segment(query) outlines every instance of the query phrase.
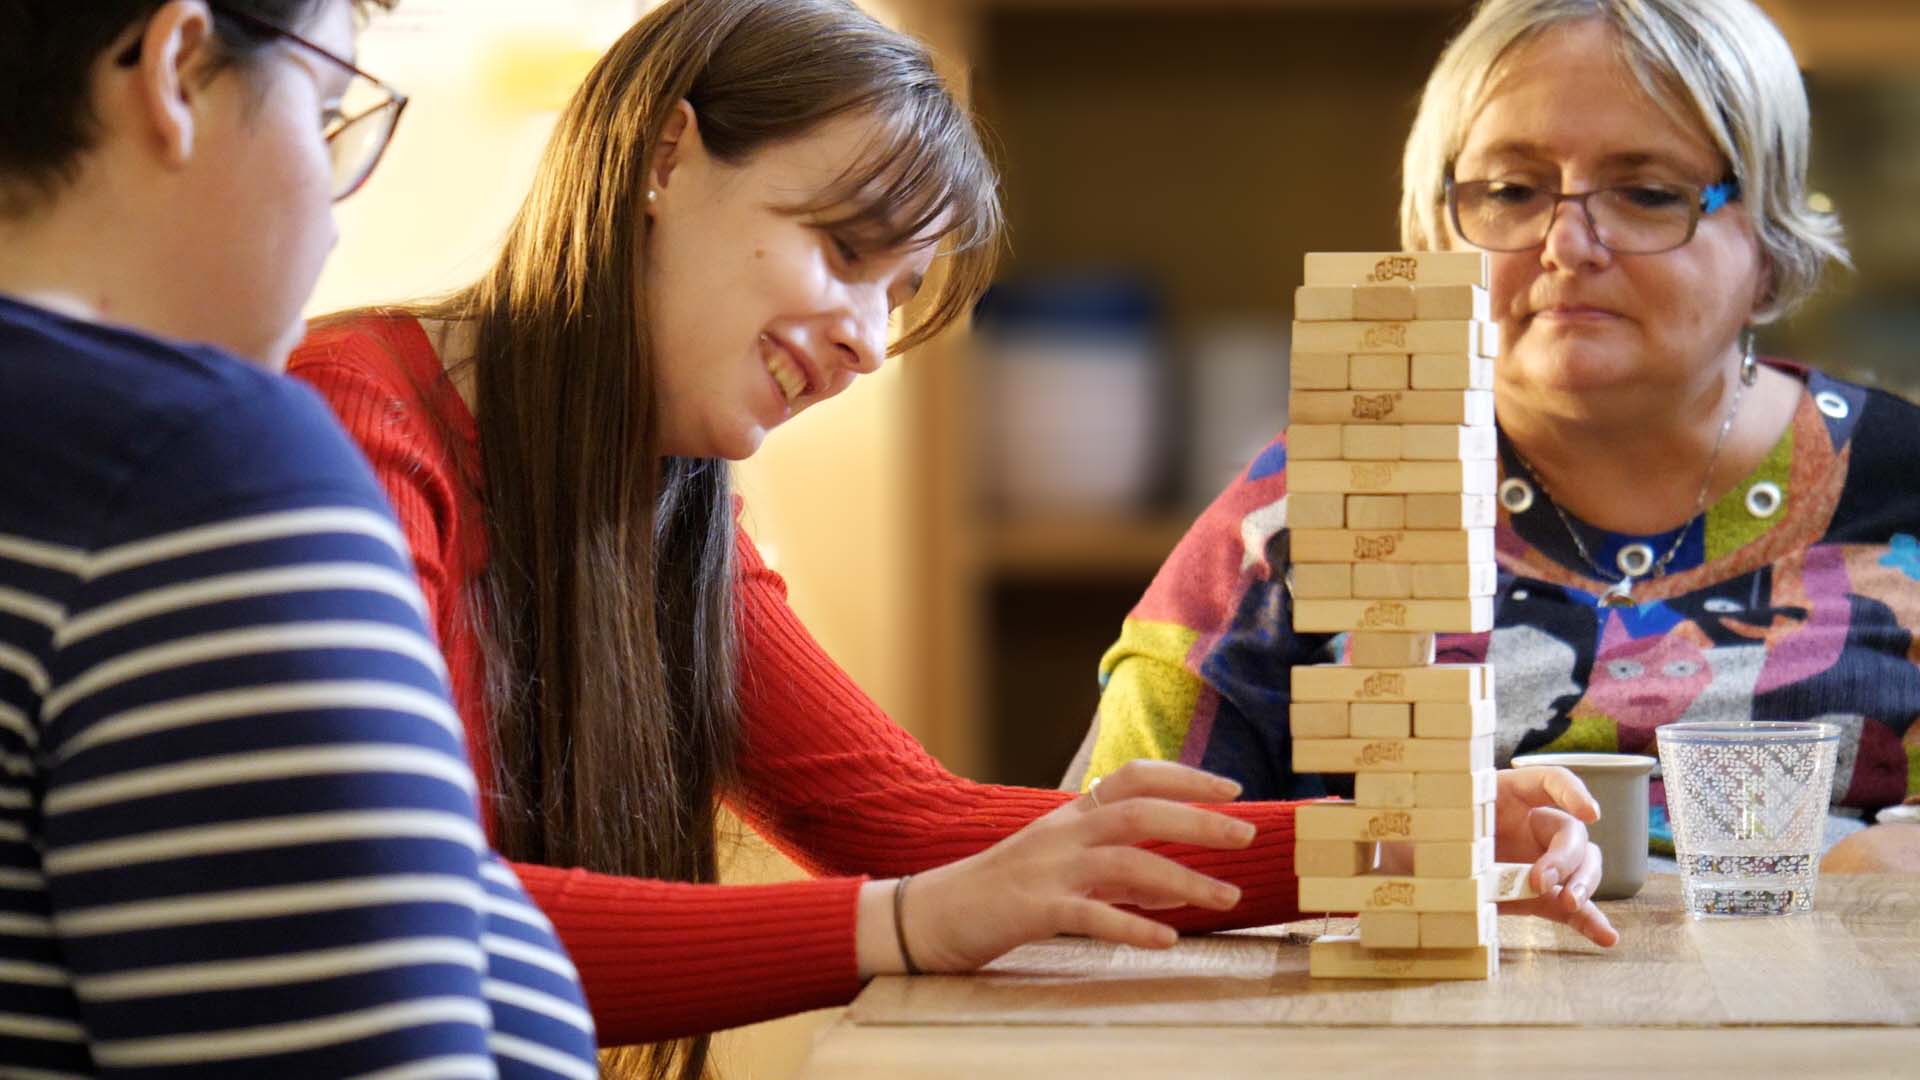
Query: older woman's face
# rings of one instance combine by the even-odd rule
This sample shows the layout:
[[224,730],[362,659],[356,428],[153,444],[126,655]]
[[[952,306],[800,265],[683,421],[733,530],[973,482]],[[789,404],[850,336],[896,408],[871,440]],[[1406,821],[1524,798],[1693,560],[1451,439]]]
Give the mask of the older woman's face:
[[[1682,387],[1731,354],[1763,291],[1764,267],[1750,220],[1739,202],[1702,219],[1691,242],[1655,255],[1617,255],[1598,244],[1586,215],[1573,203],[1564,203],[1543,243],[1529,250],[1492,254],[1492,301],[1504,344],[1499,369],[1503,386],[1575,395],[1622,388]],[[1517,52],[1506,64],[1471,127],[1453,171],[1458,180],[1501,180],[1553,191],[1576,192],[1633,183],[1711,185],[1724,177],[1725,163],[1705,135],[1675,123],[1647,94],[1617,55],[1612,31],[1599,22],[1584,22],[1549,30]],[[1469,247],[1456,233],[1450,246]]]

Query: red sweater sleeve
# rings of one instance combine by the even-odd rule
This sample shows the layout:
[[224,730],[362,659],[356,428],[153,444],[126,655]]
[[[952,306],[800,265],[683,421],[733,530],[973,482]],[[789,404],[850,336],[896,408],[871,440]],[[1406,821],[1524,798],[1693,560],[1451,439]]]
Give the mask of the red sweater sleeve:
[[[1076,796],[1066,792],[975,783],[950,774],[869,699],[818,645],[788,605],[784,581],[767,567],[743,531],[737,544],[741,647],[741,700],[746,737],[740,784],[731,801],[746,820],[812,873],[892,876],[931,868],[979,852]],[[1153,915],[1183,930],[1198,931],[1261,925],[1297,918],[1297,883],[1293,871],[1293,803],[1235,803],[1228,812],[1256,825],[1257,837],[1249,848],[1227,853],[1169,843],[1148,846],[1189,866],[1242,887],[1243,899],[1234,911],[1223,913],[1187,908]]]

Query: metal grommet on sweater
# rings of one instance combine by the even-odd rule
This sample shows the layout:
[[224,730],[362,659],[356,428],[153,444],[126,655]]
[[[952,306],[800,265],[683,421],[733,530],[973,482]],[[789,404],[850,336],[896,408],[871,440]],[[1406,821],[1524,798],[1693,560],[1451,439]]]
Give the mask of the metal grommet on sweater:
[[1525,479],[1514,477],[1506,480],[1500,485],[1498,493],[1501,505],[1511,514],[1523,514],[1531,508],[1535,499],[1534,489]]
[[1837,393],[1826,391],[1815,395],[1815,404],[1824,415],[1836,420],[1848,418],[1850,412],[1850,407],[1847,401]]
[[1777,513],[1784,501],[1784,496],[1779,486],[1773,482],[1763,481],[1753,485],[1748,491],[1746,497],[1746,509],[1756,518],[1768,518]]
[[1644,543],[1636,543],[1627,546],[1618,553],[1616,561],[1620,570],[1630,577],[1643,576],[1652,570],[1656,556],[1651,547]]

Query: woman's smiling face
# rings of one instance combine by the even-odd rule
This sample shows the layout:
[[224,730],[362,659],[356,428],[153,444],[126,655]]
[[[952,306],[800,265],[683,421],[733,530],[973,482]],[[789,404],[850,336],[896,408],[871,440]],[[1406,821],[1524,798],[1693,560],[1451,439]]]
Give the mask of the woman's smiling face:
[[766,147],[735,166],[707,154],[690,108],[684,105],[667,132],[673,148],[652,174],[656,194],[648,209],[651,226],[643,283],[664,454],[742,460],[756,451],[769,430],[806,408],[842,392],[858,375],[877,371],[887,353],[891,315],[916,293],[935,255],[935,241],[876,249],[868,239],[792,208],[813,204],[870,150],[876,127],[871,117],[856,114],[829,120],[803,136]]

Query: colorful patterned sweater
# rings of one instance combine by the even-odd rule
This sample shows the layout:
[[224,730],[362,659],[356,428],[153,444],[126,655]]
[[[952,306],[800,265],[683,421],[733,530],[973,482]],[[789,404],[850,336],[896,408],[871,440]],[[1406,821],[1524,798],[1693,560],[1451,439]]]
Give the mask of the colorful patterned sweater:
[[[1844,730],[1834,786],[1834,805],[1868,810],[1920,796],[1920,539],[1920,409],[1901,399],[1779,363],[1807,383],[1807,391],[1787,431],[1756,470],[1707,511],[1705,528],[1692,527],[1663,577],[1635,586],[1639,607],[1609,610],[1596,603],[1608,583],[1592,577],[1545,497],[1517,516],[1502,510],[1497,532],[1499,580],[1493,632],[1440,636],[1440,662],[1492,662],[1497,672],[1496,758],[1503,767],[1515,754],[1558,750],[1654,754],[1653,731],[1667,722],[1704,719],[1825,720]],[[1286,576],[1286,451],[1284,437],[1272,443],[1198,519],[1124,623],[1120,639],[1100,661],[1102,691],[1088,780],[1138,756],[1179,760],[1240,779],[1253,799],[1343,794],[1351,779],[1295,774],[1290,767],[1289,676],[1293,665],[1340,662],[1346,637],[1293,633]],[[1664,554],[1679,531],[1648,537],[1614,534],[1577,522],[1597,563],[1612,568],[1621,548],[1639,541]],[[1665,847],[1664,797],[1655,782],[1655,847]],[[1524,476],[1503,445],[1503,473]],[[1780,492],[1769,514],[1769,484]]]

